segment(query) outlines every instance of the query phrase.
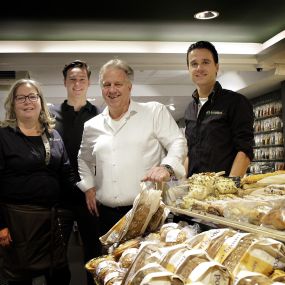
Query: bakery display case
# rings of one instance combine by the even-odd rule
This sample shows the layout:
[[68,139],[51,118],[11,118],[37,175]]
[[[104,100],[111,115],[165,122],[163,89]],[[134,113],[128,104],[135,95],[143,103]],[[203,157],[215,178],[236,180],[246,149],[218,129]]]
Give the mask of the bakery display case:
[[[137,197],[132,209],[104,236],[99,240],[109,246],[108,255],[95,258],[86,263],[86,269],[93,274],[95,283],[99,285],[154,285],[161,284],[165,285],[216,284],[222,285],[267,284],[285,284],[285,214],[284,210],[285,202],[285,171],[278,171],[271,173],[255,175],[242,180],[239,188],[234,180],[224,177],[219,173],[200,173],[182,181],[173,181],[161,190],[151,189],[145,189]],[[176,222],[168,218],[172,215],[180,218]],[[202,227],[208,224],[208,230]]]
[[264,235],[268,237],[272,237],[284,242],[285,238],[285,170],[280,170],[271,173],[251,175],[242,179],[240,187],[237,187],[234,181],[230,178],[222,177],[216,173],[202,173],[193,175],[186,180],[173,185],[164,192],[164,200],[170,209],[174,214],[183,215],[207,223],[211,223],[219,227],[230,227],[235,229]]

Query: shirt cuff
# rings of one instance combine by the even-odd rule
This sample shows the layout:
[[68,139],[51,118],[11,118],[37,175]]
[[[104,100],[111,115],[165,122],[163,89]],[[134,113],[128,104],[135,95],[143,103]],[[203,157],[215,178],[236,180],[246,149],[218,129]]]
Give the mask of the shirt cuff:
[[82,180],[76,183],[77,187],[83,192],[85,193],[86,192],[91,188],[95,186],[95,184],[93,180],[89,179],[86,179]]
[[180,179],[186,176],[186,172],[184,167],[185,166],[180,163],[176,161],[171,160],[166,158],[162,160],[161,165],[166,164],[171,166],[174,172],[177,179]]

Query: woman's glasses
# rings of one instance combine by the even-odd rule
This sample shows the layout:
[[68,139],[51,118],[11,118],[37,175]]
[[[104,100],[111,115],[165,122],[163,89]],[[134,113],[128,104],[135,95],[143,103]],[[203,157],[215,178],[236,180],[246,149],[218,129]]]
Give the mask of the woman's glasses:
[[32,94],[24,95],[19,95],[15,96],[15,102],[20,104],[25,103],[27,98],[28,98],[30,102],[37,102],[37,101],[39,97],[39,95],[38,94],[30,93]]

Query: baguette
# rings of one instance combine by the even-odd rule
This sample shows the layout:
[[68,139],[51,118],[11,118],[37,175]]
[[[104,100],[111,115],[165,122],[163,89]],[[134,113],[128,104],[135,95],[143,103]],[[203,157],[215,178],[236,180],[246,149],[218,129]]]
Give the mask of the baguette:
[[260,180],[266,177],[282,174],[285,174],[285,170],[278,170],[278,171],[262,174],[258,174],[250,175],[246,177],[241,179],[241,184],[251,184],[255,183]]

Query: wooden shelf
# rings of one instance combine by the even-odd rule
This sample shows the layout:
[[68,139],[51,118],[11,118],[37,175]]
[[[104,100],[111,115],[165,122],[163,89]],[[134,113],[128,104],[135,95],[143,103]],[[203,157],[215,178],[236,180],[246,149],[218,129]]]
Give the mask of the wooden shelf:
[[264,120],[269,118],[278,117],[282,117],[282,113],[279,113],[275,114],[262,117],[258,117],[253,120],[258,121]]
[[283,130],[283,128],[277,128],[279,129],[275,129],[263,131],[254,132],[254,135],[261,134],[266,134],[274,132],[282,132]]
[[277,147],[284,147],[284,145],[282,144],[274,144],[272,145],[265,145],[253,146],[253,148],[262,148]]
[[252,162],[284,162],[284,159],[253,159]]

